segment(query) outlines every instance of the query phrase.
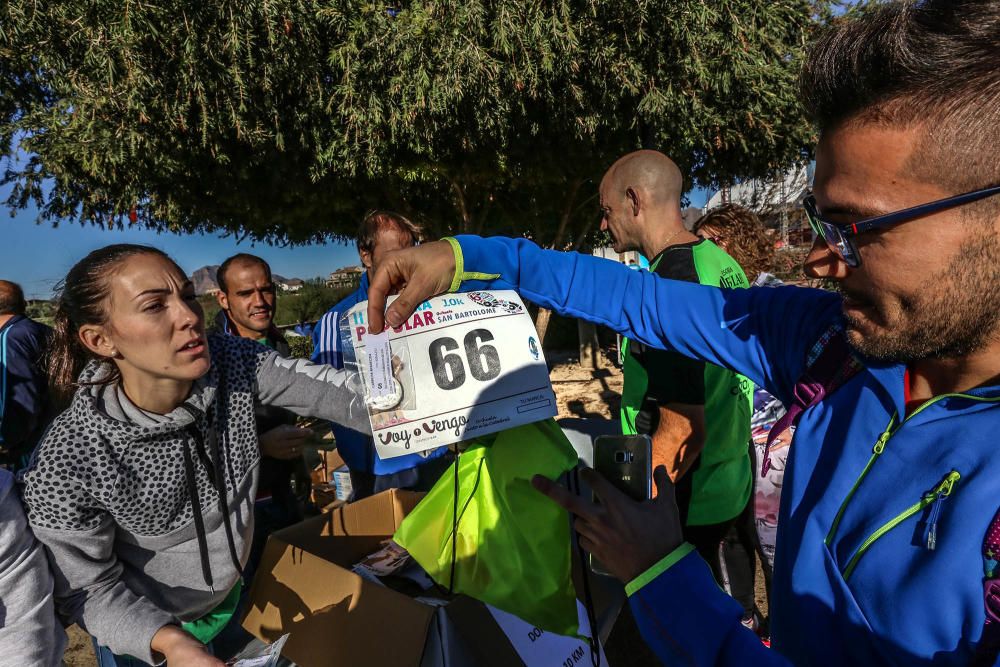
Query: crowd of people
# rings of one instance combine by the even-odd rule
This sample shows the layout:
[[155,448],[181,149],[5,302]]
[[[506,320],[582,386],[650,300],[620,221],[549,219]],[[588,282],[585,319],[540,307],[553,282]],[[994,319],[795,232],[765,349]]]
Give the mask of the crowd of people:
[[[65,625],[78,622],[91,636],[99,665],[219,665],[247,640],[238,624],[267,534],[302,519],[303,450],[312,430],[296,425],[300,416],[330,420],[357,499],[390,488],[429,489],[454,458],[446,447],[384,461],[348,413],[352,398],[341,330],[347,310],[367,299],[369,332],[403,323],[428,297],[457,290],[514,289],[541,307],[608,326],[623,336],[621,432],[651,437],[656,493],[647,501],[632,500],[591,469],[581,473],[601,502],[592,502],[541,476],[534,487],[570,512],[581,545],[623,583],[641,637],[664,664],[996,664],[1000,645],[1000,519],[994,433],[1000,418],[1000,289],[993,275],[1000,254],[1000,170],[989,156],[1000,126],[1000,4],[992,0],[897,0],[833,27],[812,47],[802,75],[803,98],[819,129],[814,189],[802,204],[816,237],[803,270],[836,285],[836,291],[782,285],[768,273],[775,246],[758,218],[733,204],[710,211],[688,231],[679,215],[684,176],[667,156],[650,149],[629,153],[610,166],[599,186],[602,223],[619,253],[636,250],[649,260],[647,271],[576,253],[543,250],[526,239],[459,237],[419,244],[420,228],[398,213],[374,210],[361,221],[356,242],[365,271],[358,290],[331,308],[314,327],[312,360],[291,358],[287,342],[274,325],[276,289],[267,262],[248,253],[229,257],[218,269],[220,315],[210,332],[189,278],[170,257],[153,247],[119,244],[93,251],[74,265],[61,284],[52,329],[30,320],[18,285],[0,282],[0,665],[59,665],[66,642]],[[767,582],[769,619],[754,603],[754,574],[758,556]]]

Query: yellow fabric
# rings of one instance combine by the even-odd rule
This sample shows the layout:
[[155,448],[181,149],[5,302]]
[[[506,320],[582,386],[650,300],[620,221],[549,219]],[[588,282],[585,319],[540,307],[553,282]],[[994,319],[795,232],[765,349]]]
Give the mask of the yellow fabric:
[[575,636],[578,630],[576,599],[571,577],[571,538],[567,512],[529,485],[534,474],[555,478],[575,466],[579,457],[552,419],[510,429],[478,440],[458,458],[399,528],[394,537],[439,584],[447,587],[451,583],[455,468],[459,471],[458,515],[454,590],[493,605],[549,632]]
[[443,240],[447,241],[452,249],[455,261],[455,271],[448,292],[451,293],[457,292],[461,287],[462,283],[466,281],[474,281],[489,282],[500,278],[500,274],[491,274],[479,272],[466,272],[464,269],[464,256],[459,242],[454,237],[445,237]]

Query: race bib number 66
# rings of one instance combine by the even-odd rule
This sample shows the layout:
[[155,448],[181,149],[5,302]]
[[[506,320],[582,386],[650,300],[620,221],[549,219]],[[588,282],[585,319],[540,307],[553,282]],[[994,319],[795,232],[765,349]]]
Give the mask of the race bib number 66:
[[438,296],[422,304],[403,326],[388,330],[388,337],[368,335],[366,323],[367,301],[357,305],[348,312],[349,334],[366,388],[366,400],[377,452],[382,459],[423,451],[554,416],[556,412],[554,395],[534,324],[519,297],[514,291],[481,291]]

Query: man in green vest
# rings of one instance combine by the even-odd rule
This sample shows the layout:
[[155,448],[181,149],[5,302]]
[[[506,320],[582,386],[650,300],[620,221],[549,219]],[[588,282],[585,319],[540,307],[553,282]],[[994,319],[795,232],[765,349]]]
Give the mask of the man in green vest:
[[[748,450],[752,393],[752,383],[734,372],[671,352],[651,348],[626,338],[622,347],[624,382],[621,416],[622,431],[626,434],[647,434],[652,438],[653,466],[664,465],[674,483],[686,540],[695,546],[711,567],[718,583],[723,581],[718,545],[750,500],[752,480]],[[602,214],[601,229],[610,232],[616,253],[637,250],[650,259],[650,270],[666,278],[732,288],[748,288],[748,282],[738,263],[710,241],[699,238],[684,228],[680,208],[683,179],[676,164],[658,151],[644,150],[627,154],[612,165],[599,185]]]

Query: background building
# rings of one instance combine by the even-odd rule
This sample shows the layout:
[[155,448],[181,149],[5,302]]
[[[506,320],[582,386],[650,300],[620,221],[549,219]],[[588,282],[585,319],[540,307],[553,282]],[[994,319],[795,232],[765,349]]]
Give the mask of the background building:
[[359,283],[364,269],[359,266],[349,266],[338,269],[330,274],[326,282],[326,287],[339,288],[356,287]]
[[777,247],[805,245],[812,243],[812,233],[803,211],[801,203],[812,187],[815,163],[811,162],[807,165],[793,167],[780,176],[772,179],[753,179],[720,189],[707,202],[704,211],[729,203],[742,205],[758,214],[766,227],[773,230]]

